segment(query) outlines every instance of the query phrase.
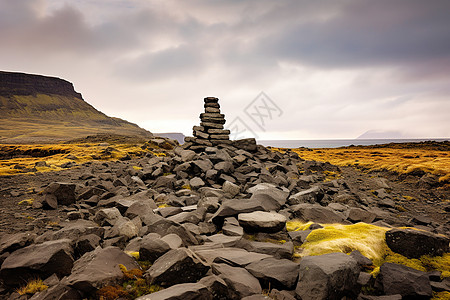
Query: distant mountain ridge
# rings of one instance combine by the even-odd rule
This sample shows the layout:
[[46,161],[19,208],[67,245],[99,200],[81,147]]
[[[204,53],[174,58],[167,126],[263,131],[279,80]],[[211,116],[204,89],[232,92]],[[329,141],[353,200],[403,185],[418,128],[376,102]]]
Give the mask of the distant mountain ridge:
[[110,117],[99,111],[85,101],[80,93],[76,92],[72,83],[60,78],[29,74],[0,71],[0,143],[52,142],[63,141],[95,134],[110,133],[143,137],[152,137],[151,133],[130,122],[117,118]]
[[401,139],[408,138],[402,132],[398,131],[388,131],[374,130],[370,130],[357,137],[357,139]]
[[169,133],[154,133],[155,136],[163,137],[173,139],[178,141],[180,143],[178,144],[183,144],[184,142],[185,135],[183,133],[171,132]]

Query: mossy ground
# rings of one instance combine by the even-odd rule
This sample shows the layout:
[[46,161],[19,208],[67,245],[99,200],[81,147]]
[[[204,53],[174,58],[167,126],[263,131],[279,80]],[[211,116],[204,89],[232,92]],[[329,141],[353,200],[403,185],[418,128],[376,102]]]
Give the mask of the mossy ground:
[[[128,157],[141,156],[150,153],[156,156],[166,155],[158,150],[142,149],[140,144],[118,144],[110,145],[101,143],[99,144],[83,143],[85,144],[55,144],[33,145],[0,145],[0,153],[4,153],[4,157],[14,156],[12,158],[4,159],[0,159],[0,175],[31,174],[37,172],[44,172],[59,171],[63,169],[64,164],[72,162],[79,164],[94,160],[101,160],[106,161],[119,160]],[[136,170],[141,170],[140,166],[132,166]]]
[[[351,225],[331,224],[321,224],[323,228],[314,230],[308,235],[304,244],[296,249],[295,257],[299,257],[319,255],[336,252],[342,252],[348,254],[355,250],[359,250],[363,255],[369,258],[373,261],[374,265],[373,275],[377,275],[379,271],[379,267],[386,262],[391,262],[400,264],[422,271],[429,271],[436,270],[441,272],[443,277],[450,277],[450,253],[446,253],[442,256],[434,256],[425,255],[417,259],[409,259],[397,253],[392,252],[387,245],[385,239],[385,233],[390,228],[381,227],[364,223],[359,223]],[[287,222],[286,226],[288,231],[297,230],[307,230],[311,223],[306,223],[296,220]]]
[[[413,174],[419,172],[431,173],[439,177],[440,182],[445,183],[450,183],[450,155],[448,151],[414,148],[413,149],[407,148],[354,148],[347,147],[345,148],[332,148],[310,149],[305,148],[289,149],[295,152],[303,159],[327,162],[340,166],[353,166],[371,170],[383,170],[392,171],[402,174]],[[272,148],[272,150],[283,152],[287,150],[282,148]]]

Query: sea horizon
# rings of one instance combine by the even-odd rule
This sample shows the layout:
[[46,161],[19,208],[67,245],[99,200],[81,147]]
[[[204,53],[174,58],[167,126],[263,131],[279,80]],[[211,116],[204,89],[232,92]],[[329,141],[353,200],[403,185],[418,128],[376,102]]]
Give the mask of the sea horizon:
[[365,146],[385,144],[394,143],[406,143],[417,142],[434,141],[438,142],[449,141],[450,138],[405,138],[401,139],[318,139],[296,140],[257,140],[258,144],[265,146],[277,147],[286,148],[298,148],[302,147],[309,148],[336,148],[350,146],[352,145],[357,146]]

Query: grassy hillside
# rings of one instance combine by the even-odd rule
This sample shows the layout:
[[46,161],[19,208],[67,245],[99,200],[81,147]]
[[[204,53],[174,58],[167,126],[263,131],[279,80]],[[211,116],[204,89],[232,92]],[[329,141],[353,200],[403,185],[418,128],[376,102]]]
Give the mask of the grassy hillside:
[[57,142],[69,140],[95,134],[108,133],[146,137],[150,137],[151,133],[131,123],[118,118],[112,118],[99,111],[83,100],[81,95],[74,90],[72,84],[63,79],[18,73],[0,72],[0,143],[34,143]]

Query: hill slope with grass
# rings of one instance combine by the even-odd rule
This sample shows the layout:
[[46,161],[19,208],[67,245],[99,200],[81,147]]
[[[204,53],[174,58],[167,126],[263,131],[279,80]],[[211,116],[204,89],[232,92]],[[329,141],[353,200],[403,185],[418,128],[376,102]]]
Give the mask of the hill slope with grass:
[[151,137],[151,133],[130,122],[118,118],[110,117],[99,111],[83,100],[82,95],[75,91],[72,83],[59,78],[20,73],[6,72],[0,71],[0,143],[58,142],[100,133],[111,133],[144,137]]

